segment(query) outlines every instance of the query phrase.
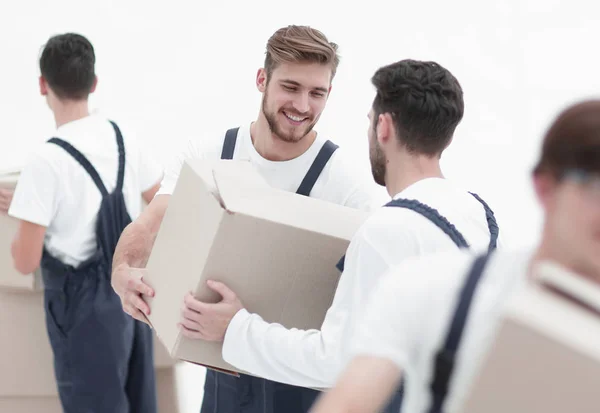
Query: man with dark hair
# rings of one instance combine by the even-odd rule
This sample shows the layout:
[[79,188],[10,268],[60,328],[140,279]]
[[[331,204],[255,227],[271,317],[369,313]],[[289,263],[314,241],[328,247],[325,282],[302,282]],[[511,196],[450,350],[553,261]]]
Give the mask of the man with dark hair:
[[[493,249],[497,246],[498,229],[493,213],[481,199],[443,178],[439,162],[441,154],[451,141],[455,129],[463,115],[463,99],[461,87],[451,73],[436,63],[405,60],[380,68],[371,79],[377,91],[369,117],[371,124],[369,130],[370,156],[374,180],[386,188],[393,201],[372,214],[357,232],[339,265],[342,275],[331,307],[320,330],[287,329],[280,325],[267,323],[258,315],[249,313],[231,290],[219,282],[216,289],[225,299],[215,304],[188,302],[185,318],[192,319],[196,337],[207,340],[224,341],[223,356],[228,363],[251,374],[286,383],[313,388],[331,387],[341,368],[354,328],[355,321],[377,280],[391,267],[410,257],[459,248]],[[390,408],[392,412],[399,408],[400,392]]]
[[159,187],[163,169],[152,160],[129,131],[123,134],[115,122],[89,113],[88,96],[96,89],[95,58],[94,48],[86,38],[77,34],[68,33],[51,37],[41,52],[39,88],[53,114],[57,128],[55,137],[36,148],[21,173],[14,194],[0,194],[5,197],[13,196],[8,213],[20,221],[19,228],[12,244],[12,254],[15,266],[22,274],[29,274],[40,266],[43,279],[47,330],[54,357],[55,375],[61,402],[65,413],[156,413],[156,400],[151,329],[123,312],[119,298],[111,288],[110,279],[112,257],[117,240],[125,226],[140,213],[143,199],[150,202]]
[[[544,212],[544,222],[540,244],[524,251],[501,251],[479,254],[451,252],[406,261],[384,277],[374,291],[354,334],[348,338],[352,343],[350,362],[332,390],[317,403],[311,413],[376,413],[389,400],[401,378],[406,376],[407,385],[402,412],[460,412],[480,367],[494,344],[494,338],[504,314],[505,304],[520,293],[527,284],[536,283],[543,272],[541,265],[556,272],[586,278],[588,282],[600,283],[600,140],[600,100],[577,103],[561,113],[547,132],[543,143],[541,156],[533,172],[533,184]],[[541,367],[524,365],[524,369]],[[549,375],[557,373],[550,368]]]
[[[149,314],[150,309],[141,295],[151,296],[155,293],[131,267],[144,268],[180,172],[181,166],[186,158],[209,159],[229,159],[250,161],[265,180],[275,188],[362,210],[372,210],[385,202],[385,196],[379,196],[377,186],[357,172],[352,159],[325,136],[316,132],[315,127],[326,105],[339,61],[336,44],[329,41],[323,33],[311,27],[294,25],[279,29],[267,41],[264,66],[257,71],[256,86],[263,98],[257,118],[238,127],[234,127],[215,139],[189,141],[186,151],[165,169],[165,176],[158,194],[143,214],[124,231],[115,254],[112,281],[115,291],[121,296],[124,310],[139,320],[145,320],[143,313]],[[316,398],[317,392],[243,374],[238,378],[208,368],[201,411],[207,413],[261,413],[270,411],[292,413],[305,410]],[[191,317],[182,321],[182,334],[197,337],[197,326]],[[192,296],[180,298],[192,306],[197,302]]]

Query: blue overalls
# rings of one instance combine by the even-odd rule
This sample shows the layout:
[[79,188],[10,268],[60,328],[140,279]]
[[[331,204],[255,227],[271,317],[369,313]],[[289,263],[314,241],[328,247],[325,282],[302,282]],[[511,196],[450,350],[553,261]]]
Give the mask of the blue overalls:
[[[242,374],[237,377],[207,369],[204,390],[204,396],[200,413],[304,413],[308,411],[320,393],[315,390],[285,384]],[[328,140],[323,146],[313,162],[296,193],[301,195],[308,196],[321,173],[338,146]],[[232,159],[236,144],[238,128],[227,130],[221,155],[221,159]]]
[[449,328],[442,348],[437,351],[434,364],[434,374],[430,385],[431,397],[431,403],[428,413],[443,413],[443,406],[448,390],[459,346],[467,319],[470,306],[477,286],[485,269],[486,264],[489,260],[491,253],[487,253],[478,256],[475,260],[466,279],[460,292],[459,299]]
[[[384,206],[389,207],[396,207],[407,208],[420,214],[429,220],[439,228],[460,248],[470,248],[463,235],[443,216],[435,209],[415,200],[399,199],[391,201]],[[493,212],[486,202],[476,194],[471,193],[482,205],[484,208],[490,234],[490,239],[488,251],[492,251],[496,249],[499,232],[499,228]],[[398,413],[400,410],[403,396],[404,378],[398,390],[394,395],[382,413]],[[343,273],[345,255],[336,266]]]
[[102,199],[97,216],[96,229],[97,248],[95,254],[76,268],[63,263],[44,249],[41,265],[44,288],[44,301],[47,331],[54,356],[54,368],[60,400],[65,413],[157,413],[157,408],[153,359],[153,340],[152,333],[148,326],[134,319],[123,311],[119,297],[111,287],[110,278],[113,253],[122,231],[131,222],[122,192],[125,168],[125,152],[121,132],[115,123],[111,122],[116,134],[119,153],[119,164],[117,185],[112,193],[108,193],[96,170],[84,156],[67,142],[54,137],[47,142],[58,145],[70,154],[88,173],[102,194]]

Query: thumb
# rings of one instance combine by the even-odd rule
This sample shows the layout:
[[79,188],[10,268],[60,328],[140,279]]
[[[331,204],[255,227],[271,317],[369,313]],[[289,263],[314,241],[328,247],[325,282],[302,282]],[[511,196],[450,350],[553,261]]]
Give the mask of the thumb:
[[216,281],[209,280],[207,283],[208,287],[210,288],[221,295],[224,301],[231,301],[236,299],[236,294],[224,284],[220,282]]

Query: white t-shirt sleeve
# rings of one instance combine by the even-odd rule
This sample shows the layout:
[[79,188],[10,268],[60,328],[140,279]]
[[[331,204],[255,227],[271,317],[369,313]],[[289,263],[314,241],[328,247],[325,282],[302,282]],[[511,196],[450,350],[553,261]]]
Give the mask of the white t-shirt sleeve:
[[181,169],[186,159],[202,159],[206,156],[198,147],[197,142],[189,139],[186,143],[184,148],[169,162],[167,164],[164,170],[164,173],[160,188],[156,195],[171,195],[173,192],[180,174]]
[[366,211],[372,212],[385,205],[385,203],[389,202],[391,199],[383,187],[379,187],[373,180],[364,179],[358,183],[350,193],[345,203],[346,206]]
[[57,210],[60,179],[59,173],[45,155],[43,150],[32,156],[26,166],[21,171],[8,214],[15,218],[43,226],[48,227],[53,219]]
[[139,167],[139,182],[142,193],[150,189],[155,185],[160,182],[163,176],[163,168],[150,151],[140,146],[139,149]]
[[[364,312],[358,320],[350,351],[350,356],[366,355],[384,358],[392,361],[401,369],[405,369],[424,347],[428,347],[424,341],[432,339],[431,330],[436,328],[440,314],[447,315],[449,301],[454,303],[454,296],[472,259],[468,251],[444,251],[444,252],[409,258],[386,273],[378,283],[367,301]],[[433,337],[442,337],[446,330],[434,332]]]
[[398,268],[385,276],[373,291],[366,305],[364,314],[358,321],[355,334],[351,341],[350,356],[364,355],[380,357],[390,360],[403,370],[407,365],[408,359],[418,340],[420,319],[419,304],[424,298],[415,284],[410,282],[410,277],[418,277],[423,275],[404,271],[402,267]]

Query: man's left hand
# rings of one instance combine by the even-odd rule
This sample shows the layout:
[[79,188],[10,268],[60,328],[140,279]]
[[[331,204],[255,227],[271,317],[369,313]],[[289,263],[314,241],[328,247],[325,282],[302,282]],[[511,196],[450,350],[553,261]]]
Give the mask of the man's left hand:
[[191,293],[188,293],[184,299],[184,304],[182,312],[182,320],[179,326],[184,336],[193,339],[200,339],[208,341],[223,341],[228,327],[232,319],[240,310],[244,308],[241,302],[235,293],[224,284],[216,281],[208,281],[208,287],[222,296],[222,300],[218,303],[212,304],[202,302],[195,299]]

